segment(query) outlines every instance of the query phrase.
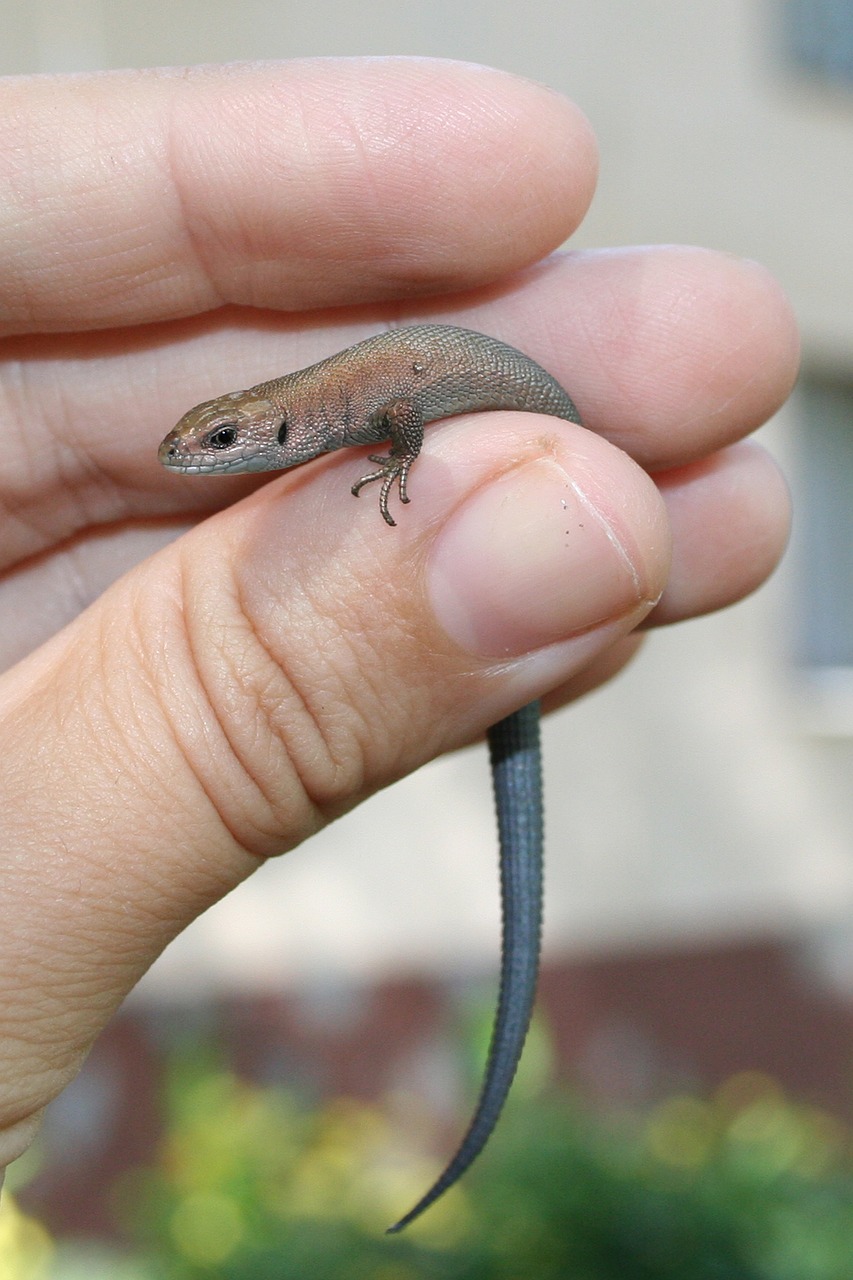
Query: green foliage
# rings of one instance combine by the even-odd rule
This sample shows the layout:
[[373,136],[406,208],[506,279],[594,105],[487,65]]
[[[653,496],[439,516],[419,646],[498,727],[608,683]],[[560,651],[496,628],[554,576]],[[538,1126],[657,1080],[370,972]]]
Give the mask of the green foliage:
[[594,1118],[564,1099],[523,1101],[510,1107],[485,1155],[466,1178],[402,1237],[386,1238],[382,1230],[422,1192],[437,1168],[414,1159],[378,1109],[340,1099],[312,1112],[281,1089],[252,1086],[199,1056],[176,1062],[168,1094],[169,1128],[158,1165],[126,1180],[120,1189],[121,1210],[161,1280],[509,1280],[528,1275],[546,1280],[848,1280],[853,1272],[853,1169],[846,1130],[825,1113],[790,1102],[768,1078],[750,1072],[731,1079],[711,1100],[677,1096],[642,1116]]

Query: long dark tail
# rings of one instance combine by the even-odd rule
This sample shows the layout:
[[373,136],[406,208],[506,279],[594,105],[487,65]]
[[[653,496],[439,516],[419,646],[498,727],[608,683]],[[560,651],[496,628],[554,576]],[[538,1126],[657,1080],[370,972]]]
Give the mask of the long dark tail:
[[543,824],[539,702],[534,702],[496,724],[488,731],[500,844],[502,923],[501,971],[499,997],[483,1086],[475,1113],[456,1154],[434,1184],[406,1215],[387,1230],[394,1234],[407,1226],[457,1181],[483,1149],[498,1120],[517,1068],[529,1025],[536,992],[541,935]]

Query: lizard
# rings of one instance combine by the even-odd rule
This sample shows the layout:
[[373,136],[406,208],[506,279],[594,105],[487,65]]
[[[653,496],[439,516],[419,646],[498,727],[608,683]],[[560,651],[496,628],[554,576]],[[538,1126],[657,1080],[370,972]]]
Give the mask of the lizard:
[[[421,448],[426,424],[459,414],[505,408],[544,413],[579,424],[581,420],[573,401],[558,382],[530,357],[501,341],[478,332],[446,324],[425,323],[381,332],[317,363],[245,390],[225,394],[190,409],[161,443],[158,460],[170,471],[194,474],[222,474],[287,469],[339,448],[391,441],[389,453],[368,455],[375,468],[351,485],[354,496],[366,485],[378,481],[380,515],[393,528],[389,499],[396,483],[401,503],[409,503],[408,476]],[[532,702],[489,728],[488,738],[499,833],[502,925],[499,995],[482,1089],[471,1122],[449,1165],[411,1210],[387,1230],[393,1234],[403,1229],[453,1185],[482,1151],[496,1125],[514,1077],[530,1023],[538,978],[542,908],[543,810],[538,702]]]

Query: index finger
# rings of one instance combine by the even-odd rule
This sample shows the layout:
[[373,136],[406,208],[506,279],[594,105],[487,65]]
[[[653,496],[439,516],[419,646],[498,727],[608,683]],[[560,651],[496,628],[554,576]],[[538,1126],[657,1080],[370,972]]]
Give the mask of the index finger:
[[463,289],[492,280],[543,256],[564,240],[583,217],[596,179],[596,150],[586,118],[562,96],[533,83],[488,68],[437,60],[398,58],[315,60],[77,76],[13,77],[0,84],[0,187],[6,194],[0,214],[0,333],[45,332],[130,325],[198,313],[227,302],[289,310]]

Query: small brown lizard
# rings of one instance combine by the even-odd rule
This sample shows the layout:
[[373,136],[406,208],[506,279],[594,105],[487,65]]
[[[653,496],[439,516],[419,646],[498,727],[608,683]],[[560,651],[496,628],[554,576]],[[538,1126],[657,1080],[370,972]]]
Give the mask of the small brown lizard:
[[[161,443],[159,459],[168,469],[197,475],[286,469],[339,448],[391,441],[389,454],[369,456],[376,468],[355,482],[352,494],[373,481],[381,482],[379,506],[386,523],[395,525],[387,503],[396,481],[402,503],[408,503],[407,479],[422,446],[424,427],[432,421],[467,412],[509,408],[549,414],[579,424],[580,418],[572,400],[552,376],[522,352],[482,333],[447,325],[424,324],[378,334],[312,366],[241,391],[223,395],[191,409]],[[389,1230],[396,1233],[418,1216],[460,1177],[484,1147],[500,1115],[522,1051],[534,1002],[539,963],[542,898],[542,801],[538,703],[532,703],[500,721],[488,731],[499,830],[503,924],[500,991],[482,1092],[470,1126],[448,1167],[414,1207]]]

